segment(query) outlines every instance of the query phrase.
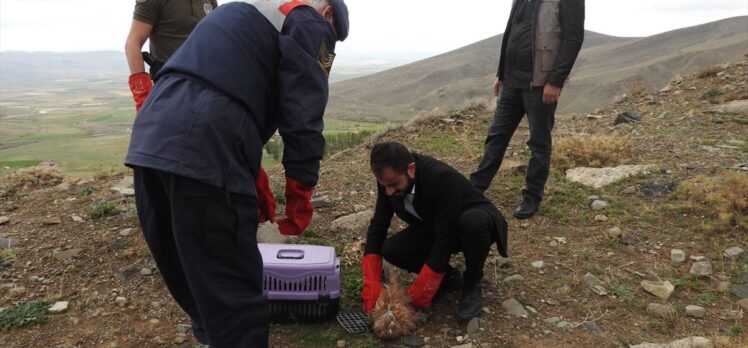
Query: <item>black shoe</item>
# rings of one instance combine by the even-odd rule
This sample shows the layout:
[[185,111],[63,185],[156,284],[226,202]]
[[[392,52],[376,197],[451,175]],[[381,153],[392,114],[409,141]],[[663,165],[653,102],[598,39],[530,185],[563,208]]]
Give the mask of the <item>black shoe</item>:
[[460,319],[467,320],[477,316],[480,314],[483,306],[482,297],[482,287],[478,284],[476,285],[467,285],[463,287],[462,293],[458,307],[458,316]]
[[525,198],[520,206],[514,211],[513,216],[518,219],[526,219],[531,217],[536,214],[539,209],[539,202],[529,198]]
[[463,280],[462,273],[455,269],[451,269],[445,276],[439,288],[436,293],[432,299],[432,304],[439,302],[442,299],[449,293],[461,289],[463,286]]

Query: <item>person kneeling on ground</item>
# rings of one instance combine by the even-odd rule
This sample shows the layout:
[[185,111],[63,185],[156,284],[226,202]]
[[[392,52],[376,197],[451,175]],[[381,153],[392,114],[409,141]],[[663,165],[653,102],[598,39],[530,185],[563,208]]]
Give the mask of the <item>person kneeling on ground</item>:
[[[426,308],[449,292],[462,289],[457,315],[463,320],[479,315],[482,305],[481,281],[483,277],[483,267],[492,243],[496,242],[499,253],[507,258],[507,224],[499,210],[475,188],[471,186],[467,179],[455,169],[444,163],[428,156],[411,153],[404,145],[394,142],[384,142],[374,146],[371,152],[370,165],[377,182],[378,193],[375,212],[368,229],[362,268],[364,281],[361,295],[365,311],[370,312],[382,290],[382,259],[400,268],[419,275],[407,291],[415,307]],[[449,265],[451,255],[460,252],[464,254],[466,268],[464,275]],[[409,226],[388,238],[387,233],[394,213]]]

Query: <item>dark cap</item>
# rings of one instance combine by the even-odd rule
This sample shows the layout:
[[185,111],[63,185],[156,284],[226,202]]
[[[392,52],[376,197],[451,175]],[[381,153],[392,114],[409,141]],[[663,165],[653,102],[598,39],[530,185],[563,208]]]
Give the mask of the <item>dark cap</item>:
[[347,38],[349,29],[349,25],[348,10],[346,5],[343,0],[329,0],[330,5],[334,8],[334,26],[337,33],[338,41],[343,41]]

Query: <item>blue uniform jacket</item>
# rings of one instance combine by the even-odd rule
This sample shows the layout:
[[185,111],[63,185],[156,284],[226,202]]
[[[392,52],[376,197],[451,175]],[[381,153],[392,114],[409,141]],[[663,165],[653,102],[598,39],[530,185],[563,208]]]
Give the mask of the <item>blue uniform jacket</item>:
[[254,181],[260,166],[263,146],[277,129],[284,140],[283,164],[288,176],[308,186],[316,186],[320,160],[324,154],[323,115],[328,97],[328,75],[336,39],[332,26],[310,6],[297,7],[289,13],[280,32],[251,4],[235,2],[220,6],[198,24],[190,36],[168,61],[159,73],[158,81],[135,119],[125,165],[147,167],[189,177],[235,193],[256,195]]

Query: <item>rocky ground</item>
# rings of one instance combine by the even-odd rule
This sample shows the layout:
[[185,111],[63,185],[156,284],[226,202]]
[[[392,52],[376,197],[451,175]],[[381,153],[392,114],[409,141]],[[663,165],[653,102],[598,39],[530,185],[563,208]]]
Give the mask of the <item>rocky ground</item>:
[[[748,171],[748,60],[738,60],[685,77],[677,76],[659,91],[633,85],[610,106],[587,115],[560,116],[556,123],[554,165],[539,216],[521,222],[509,217],[510,259],[499,258],[494,247],[487,263],[484,290],[485,307],[480,318],[466,323],[455,318],[457,293],[428,310],[413,336],[385,343],[368,334],[348,335],[336,323],[271,326],[272,347],[391,347],[412,346],[449,347],[667,347],[642,345],[680,340],[678,347],[748,347],[748,299]],[[196,346],[185,317],[167,293],[140,234],[128,174],[105,174],[89,180],[74,180],[51,164],[5,178],[0,201],[0,341],[2,347],[105,347]],[[360,249],[375,198],[375,183],[368,170],[368,145],[380,139],[401,141],[411,148],[444,160],[466,174],[477,165],[485,132],[494,108],[478,101],[452,111],[438,110],[374,136],[361,146],[331,156],[323,162],[320,183],[315,193],[316,215],[309,231],[287,242],[332,245],[341,257],[343,279],[342,312],[360,309]],[[520,200],[524,166],[529,157],[526,122],[515,135],[502,170],[486,194],[508,217]],[[276,195],[282,191],[282,168],[269,169]],[[586,151],[603,159],[592,168],[590,157],[562,156]],[[583,147],[593,136],[603,140],[599,145]],[[275,237],[271,226],[264,226],[263,238]],[[719,191],[720,183],[729,183],[727,190]],[[452,263],[461,268],[459,256]]]

